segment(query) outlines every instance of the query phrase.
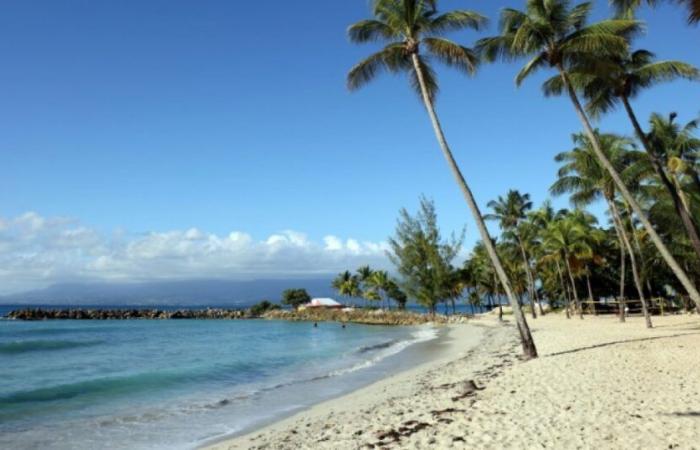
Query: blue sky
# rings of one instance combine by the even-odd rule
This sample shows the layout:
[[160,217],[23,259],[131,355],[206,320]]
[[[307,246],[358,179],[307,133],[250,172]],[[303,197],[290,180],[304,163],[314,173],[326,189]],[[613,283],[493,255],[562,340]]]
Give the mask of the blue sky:
[[[0,215],[7,224],[29,212],[50,223],[70,218],[70,227],[83,229],[112,243],[121,236],[196,230],[222,237],[236,230],[259,242],[291,229],[318,243],[328,236],[379,243],[392,233],[399,208],[415,209],[420,193],[434,198],[445,232],[467,226],[467,244],[473,243],[478,233],[440,154],[425,113],[404,79],[387,75],[355,94],[345,90],[347,69],[375,48],[349,44],[344,31],[349,24],[369,16],[367,0],[285,2],[175,1],[7,1],[0,5],[0,47],[3,68],[0,72]],[[570,147],[570,134],[581,128],[567,100],[542,98],[537,76],[516,90],[513,81],[518,65],[486,65],[472,80],[440,67],[441,93],[437,105],[448,139],[481,205],[512,187],[531,193],[537,203],[545,199],[556,172],[553,155]],[[664,59],[681,59],[700,66],[700,29],[686,26],[683,9],[667,6],[640,14],[648,23],[648,34],[637,42]],[[642,119],[653,111],[677,111],[683,121],[700,113],[700,86],[678,81],[647,92],[634,103]],[[489,32],[457,34],[451,37],[469,46],[480,36],[494,33],[500,6],[523,7],[524,1],[442,0],[442,9],[466,8],[479,11],[493,19]],[[599,123],[603,130],[630,133],[625,117],[617,112]],[[71,272],[70,268],[44,270],[50,280]],[[606,1],[597,1],[597,19],[608,14]],[[83,259],[95,250],[75,249]]]

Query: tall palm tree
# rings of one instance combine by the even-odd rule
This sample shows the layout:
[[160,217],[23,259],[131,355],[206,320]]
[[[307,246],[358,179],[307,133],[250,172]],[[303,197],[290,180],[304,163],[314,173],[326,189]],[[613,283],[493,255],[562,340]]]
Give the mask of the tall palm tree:
[[501,15],[501,35],[480,40],[477,46],[478,50],[486,59],[493,60],[499,57],[510,59],[528,56],[533,56],[516,77],[516,84],[521,84],[523,80],[540,69],[547,67],[556,70],[564,90],[568,95],[591,143],[595,156],[610,174],[624,200],[630,205],[664,259],[697,306],[700,307],[700,293],[652,225],[645,212],[625,184],[620,175],[604,153],[587,114],[582,105],[568,69],[575,66],[583,60],[590,61],[596,58],[606,58],[628,50],[628,37],[639,30],[639,23],[633,20],[619,19],[601,21],[590,25],[585,24],[592,8],[592,3],[582,3],[570,8],[569,0],[527,0],[526,11],[505,8]]
[[[629,17],[633,16],[634,12],[643,2],[651,6],[656,6],[659,0],[610,0],[610,2],[615,8],[618,16]],[[674,0],[674,2],[685,5],[688,10],[688,22],[692,24],[700,21],[700,0]]]
[[[572,203],[577,207],[587,206],[597,200],[602,199],[606,202],[619,242],[621,259],[620,298],[620,320],[624,322],[625,318],[623,302],[625,265],[626,254],[629,255],[636,288],[645,313],[645,317],[649,326],[651,322],[634,251],[631,246],[629,238],[616,204],[617,189],[614,181],[595,156],[590,140],[583,133],[572,136],[575,146],[572,150],[556,155],[555,160],[563,164],[559,169],[557,181],[550,187],[550,192],[554,195],[560,195],[564,193],[570,193]],[[606,156],[620,173],[624,173],[634,162],[640,160],[640,153],[633,150],[633,143],[628,139],[612,134],[600,134],[596,133]]]
[[348,74],[348,86],[352,91],[371,81],[382,69],[394,73],[408,72],[411,86],[419,92],[430,118],[438,143],[474,217],[492,263],[512,307],[525,355],[531,358],[537,357],[537,351],[526,320],[520,308],[487,229],[475,199],[451,151],[434,107],[434,102],[438,87],[434,71],[429,64],[429,56],[470,76],[475,72],[478,59],[473,51],[443,37],[446,32],[468,28],[479,30],[487,20],[478,13],[461,10],[438,14],[436,10],[437,1],[409,0],[374,0],[372,11],[375,18],[361,21],[349,27],[348,33],[352,42],[360,43],[383,40],[387,44],[380,50],[354,66]]
[[535,308],[535,285],[528,255],[526,251],[524,242],[519,228],[522,222],[526,217],[527,213],[532,207],[532,202],[528,193],[522,194],[516,190],[509,190],[505,198],[499,196],[497,200],[490,201],[487,205],[494,212],[483,216],[487,220],[491,220],[498,221],[501,229],[513,237],[520,251],[520,255],[522,258],[527,279],[528,296],[530,301],[533,319],[537,319],[537,314]]
[[[586,108],[595,117],[614,109],[617,105],[622,104],[637,136],[647,153],[652,167],[673,200],[674,207],[684,226],[688,236],[698,257],[700,258],[700,229],[696,221],[683,207],[681,195],[664,169],[663,165],[648,136],[643,130],[632,107],[631,102],[642,91],[658,84],[680,78],[695,80],[700,79],[700,71],[692,65],[679,61],[654,61],[654,54],[646,50],[638,50],[633,52],[625,51],[617,55],[611,55],[605,58],[588,61],[583,60],[579,65],[570,69],[572,83],[581,90],[588,101]],[[560,94],[563,89],[562,77],[554,77],[544,84],[548,94]]]

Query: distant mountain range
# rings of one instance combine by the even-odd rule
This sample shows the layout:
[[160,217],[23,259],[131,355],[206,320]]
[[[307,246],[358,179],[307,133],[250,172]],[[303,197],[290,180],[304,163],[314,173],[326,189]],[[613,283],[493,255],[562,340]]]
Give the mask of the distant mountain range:
[[265,299],[276,302],[280,300],[283,290],[291,288],[306,288],[312,297],[332,297],[336,295],[331,286],[331,276],[326,278],[292,279],[276,279],[241,281],[217,280],[201,280],[134,283],[72,283],[56,284],[44,289],[9,295],[0,296],[0,304],[83,305],[171,305],[244,307]]

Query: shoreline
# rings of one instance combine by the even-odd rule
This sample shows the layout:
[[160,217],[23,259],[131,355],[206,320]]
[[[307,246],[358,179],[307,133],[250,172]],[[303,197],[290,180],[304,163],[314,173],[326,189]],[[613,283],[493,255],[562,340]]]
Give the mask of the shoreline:
[[261,435],[275,435],[281,433],[302,421],[309,423],[328,416],[347,413],[371,406],[375,398],[384,397],[389,391],[394,395],[399,394],[398,390],[405,391],[399,386],[411,387],[410,380],[443,366],[457,359],[463,358],[476,351],[486,338],[488,329],[493,328],[488,324],[476,324],[478,319],[467,324],[455,324],[438,327],[443,334],[436,340],[418,344],[430,344],[440,346],[438,353],[430,356],[418,365],[389,375],[360,388],[316,404],[279,419],[264,423],[252,429],[210,440],[201,444],[197,449],[214,450],[254,448],[259,444],[257,441]]
[[[441,358],[387,378],[348,394],[319,404],[285,419],[240,436],[206,443],[202,447],[210,450],[273,449],[476,448],[605,448],[696,448],[700,438],[697,422],[700,411],[700,392],[696,387],[700,379],[700,316],[683,314],[653,318],[655,329],[646,329],[643,317],[630,317],[625,324],[610,316],[567,319],[556,313],[530,321],[540,356],[537,360],[522,361],[519,356],[521,351],[512,322],[501,326],[495,317],[480,317],[470,324],[450,326],[448,349]],[[480,330],[476,341],[468,342],[469,330]]]

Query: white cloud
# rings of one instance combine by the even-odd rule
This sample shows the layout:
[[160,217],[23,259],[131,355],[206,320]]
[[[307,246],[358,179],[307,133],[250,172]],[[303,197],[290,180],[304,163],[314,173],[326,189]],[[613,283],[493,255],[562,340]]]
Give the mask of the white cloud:
[[334,273],[366,264],[381,268],[389,268],[385,253],[388,244],[381,242],[365,242],[328,235],[320,242],[313,241],[305,234],[290,230],[285,230],[258,241],[249,234],[235,230],[225,235],[218,235],[195,228],[142,234],[131,234],[121,229],[107,236],[73,219],[44,217],[32,211],[14,218],[0,218],[0,294],[42,287],[63,281],[136,281],[208,278],[257,278]]

